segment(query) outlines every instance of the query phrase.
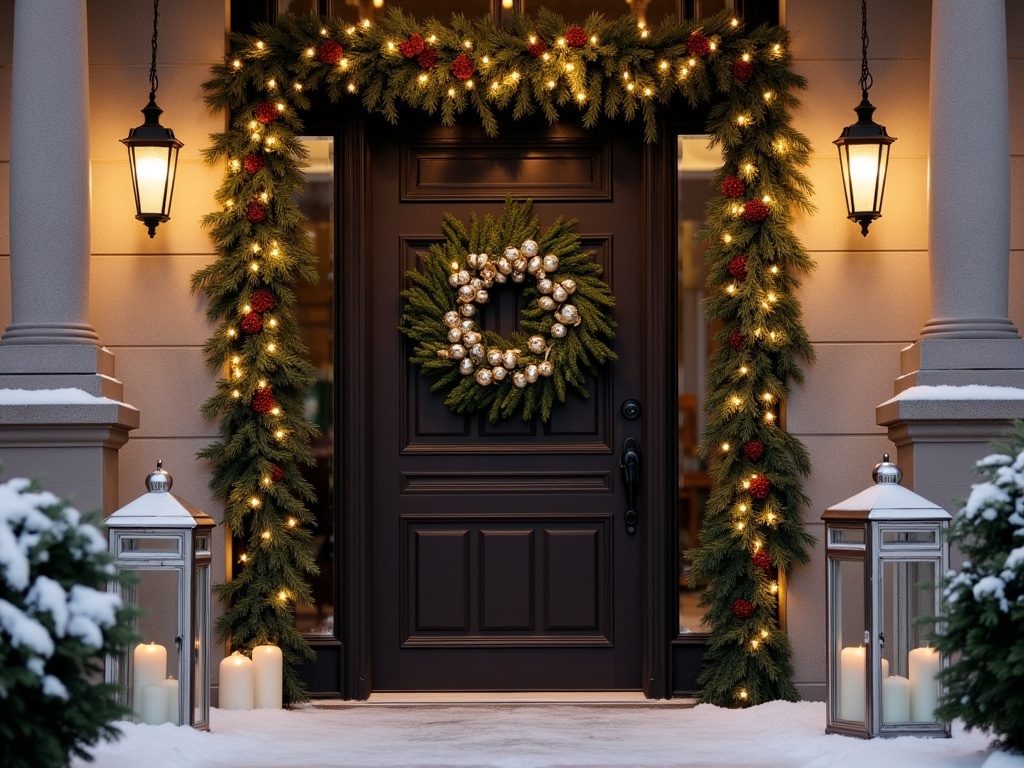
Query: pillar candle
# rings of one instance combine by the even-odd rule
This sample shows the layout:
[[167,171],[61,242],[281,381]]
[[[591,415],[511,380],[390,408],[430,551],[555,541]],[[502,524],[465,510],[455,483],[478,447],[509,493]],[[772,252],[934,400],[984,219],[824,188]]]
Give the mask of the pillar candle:
[[889,663],[888,659],[883,658],[881,661],[881,676],[883,680],[889,676]]
[[150,685],[158,685],[166,678],[166,647],[152,642],[148,644],[138,644],[134,650],[133,659],[133,709],[137,715],[142,715],[143,695],[143,689]]
[[167,722],[167,691],[161,684],[150,684],[144,686],[141,691],[140,710],[140,722],[153,725],[158,725]]
[[935,678],[939,671],[939,652],[929,646],[910,650],[908,661],[911,696],[910,722],[936,722],[934,711],[938,704],[938,684]]
[[166,721],[176,725],[180,725],[179,710],[179,687],[178,682],[174,677],[169,677],[160,683],[165,692],[167,703],[167,714]]
[[255,708],[271,708],[280,709],[283,705],[283,661],[281,649],[274,645],[262,645],[254,648],[252,656],[254,673],[254,688],[255,692],[254,701]]
[[886,724],[906,722],[910,721],[911,697],[910,681],[906,678],[894,674],[882,680],[882,722]]
[[244,710],[249,710],[253,708],[254,700],[254,689],[253,662],[248,658],[237,651],[221,661],[219,669],[220,676],[219,683],[219,705],[221,709]]
[[838,714],[839,719],[863,722],[865,718],[866,690],[865,671],[866,648],[861,646],[842,649],[840,659]]

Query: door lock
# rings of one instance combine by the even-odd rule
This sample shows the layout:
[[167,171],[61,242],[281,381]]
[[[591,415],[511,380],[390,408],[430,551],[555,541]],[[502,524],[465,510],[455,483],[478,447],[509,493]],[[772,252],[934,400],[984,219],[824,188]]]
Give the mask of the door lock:
[[638,522],[637,498],[640,481],[640,461],[639,444],[637,440],[631,437],[625,440],[620,460],[620,467],[624,476],[627,507],[624,519],[627,534],[632,536],[636,533]]

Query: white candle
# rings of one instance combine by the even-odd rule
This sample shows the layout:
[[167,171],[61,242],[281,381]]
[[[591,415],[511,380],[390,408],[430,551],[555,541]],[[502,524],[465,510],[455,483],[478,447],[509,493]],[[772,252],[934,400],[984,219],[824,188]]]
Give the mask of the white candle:
[[840,662],[838,714],[839,719],[863,722],[865,718],[866,691],[865,670],[866,648],[861,647],[842,648]]
[[889,661],[883,658],[881,661],[881,676],[883,680],[889,676]]
[[153,725],[157,725],[167,722],[167,691],[161,684],[151,684],[143,687],[141,691],[140,714],[140,722]]
[[174,677],[169,677],[160,683],[165,693],[167,710],[166,721],[176,725],[180,725],[179,712],[179,687],[178,682]]
[[219,685],[219,705],[221,709],[244,710],[249,710],[253,708],[254,700],[254,682],[252,661],[237,651],[221,661],[219,669],[220,674]]
[[254,702],[255,708],[271,708],[280,709],[283,705],[283,661],[281,649],[274,645],[262,645],[254,648],[252,655],[254,674]]
[[927,647],[910,650],[908,661],[911,696],[910,722],[936,722],[934,711],[938,704],[938,684],[936,677],[939,671],[939,655],[937,650]]
[[143,689],[147,686],[160,684],[166,678],[166,647],[155,643],[136,645],[133,656],[133,709],[137,715],[142,715],[143,697]]
[[911,697],[910,680],[901,676],[893,675],[882,680],[882,722],[888,724],[906,722],[910,721]]

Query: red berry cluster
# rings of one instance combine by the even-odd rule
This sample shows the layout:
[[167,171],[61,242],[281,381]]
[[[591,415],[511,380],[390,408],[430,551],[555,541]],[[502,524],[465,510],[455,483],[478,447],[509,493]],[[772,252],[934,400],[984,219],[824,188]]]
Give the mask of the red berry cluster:
[[531,57],[536,58],[540,57],[548,50],[544,41],[538,38],[536,41],[528,46],[528,52]]
[[318,51],[318,57],[321,62],[327,64],[337,64],[343,58],[344,54],[342,47],[335,41],[327,39],[320,44]]
[[741,332],[737,330],[733,330],[729,336],[729,345],[734,350],[739,350],[745,345],[745,339]]
[[257,121],[263,124],[266,124],[276,120],[280,113],[275,105],[269,102],[262,102],[255,108],[254,113]]
[[472,77],[475,67],[472,59],[464,53],[460,53],[450,65],[449,70],[455,77],[461,81],[465,81]]
[[710,40],[698,31],[693,31],[689,37],[687,43],[687,51],[690,56],[701,57],[707,55],[710,50]]
[[753,554],[752,559],[754,565],[766,572],[771,570],[773,568],[774,564],[771,557],[767,551],[763,549],[760,549]]
[[769,216],[769,208],[767,204],[761,200],[754,199],[747,202],[744,207],[744,216],[746,220],[752,223],[758,223],[763,221]]
[[762,442],[756,439],[754,439],[744,444],[742,449],[744,454],[749,461],[756,462],[763,456],[765,448]]
[[249,305],[254,312],[263,313],[272,309],[276,306],[276,299],[273,293],[266,289],[256,289],[252,294],[250,298]]
[[747,275],[747,254],[741,254],[730,261],[728,268],[729,273],[738,281],[743,281]]
[[737,198],[742,197],[745,193],[745,185],[743,180],[731,175],[724,178],[721,185],[721,192],[726,196],[732,198]]
[[737,598],[732,605],[732,612],[734,616],[740,619],[748,619],[753,613],[754,607],[751,602],[743,598]]
[[733,68],[733,75],[736,81],[742,83],[747,83],[752,77],[754,72],[753,63],[738,58],[734,63]]
[[242,331],[248,334],[252,334],[259,333],[263,327],[263,323],[261,315],[257,312],[249,312],[244,317],[241,323],[241,327]]
[[258,388],[256,395],[254,396],[251,404],[254,411],[258,413],[265,414],[270,413],[277,405],[270,387]]
[[585,46],[589,38],[586,32],[583,28],[574,25],[566,30],[565,35],[566,44],[570,47],[575,48],[581,48]]
[[257,173],[265,167],[265,159],[260,154],[251,153],[246,156],[244,160],[244,167],[246,172],[252,174]]
[[416,34],[412,34],[407,40],[402,42],[399,46],[399,50],[405,58],[410,59],[414,58],[420,55],[426,47],[424,42],[420,35]]
[[435,49],[429,46],[425,46],[421,53],[416,58],[418,65],[423,69],[430,69],[435,66],[438,60],[438,55]]
[[275,464],[272,467],[270,475],[271,482],[278,482],[283,479],[284,475],[284,470],[279,466]]
[[759,475],[751,480],[749,490],[751,496],[756,499],[763,500],[769,495],[770,489],[770,483],[767,477],[763,475]]
[[247,219],[252,223],[259,223],[266,217],[266,207],[260,202],[254,200],[249,203],[246,210]]

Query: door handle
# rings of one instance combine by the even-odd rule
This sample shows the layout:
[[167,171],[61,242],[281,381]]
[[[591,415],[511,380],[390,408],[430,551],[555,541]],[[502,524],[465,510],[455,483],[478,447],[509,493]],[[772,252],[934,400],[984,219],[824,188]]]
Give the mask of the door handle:
[[633,438],[627,438],[624,443],[620,459],[620,467],[624,476],[627,507],[625,515],[626,533],[632,536],[636,533],[638,522],[637,497],[640,481],[640,463],[639,442]]

